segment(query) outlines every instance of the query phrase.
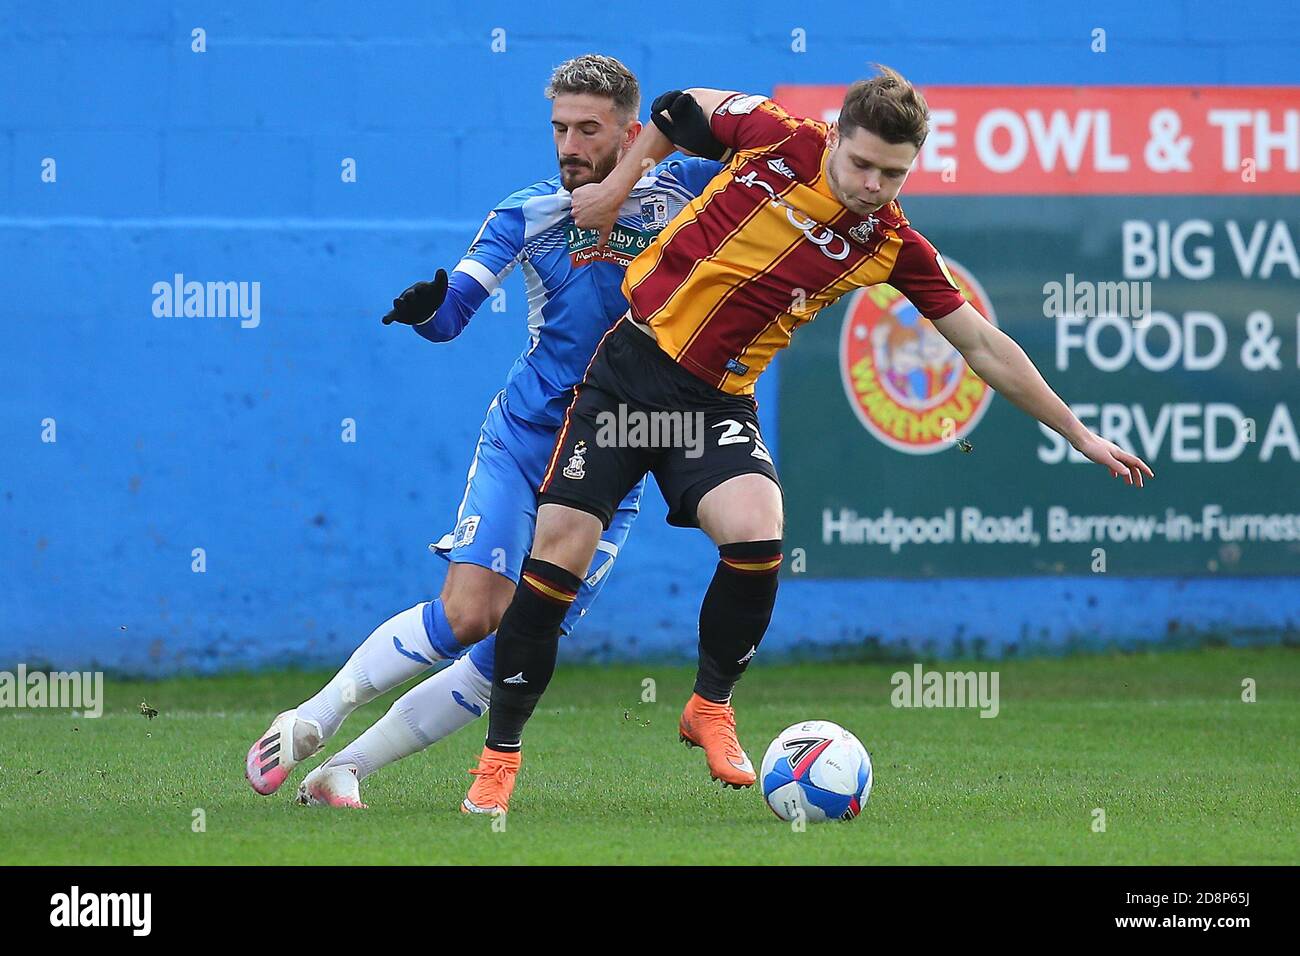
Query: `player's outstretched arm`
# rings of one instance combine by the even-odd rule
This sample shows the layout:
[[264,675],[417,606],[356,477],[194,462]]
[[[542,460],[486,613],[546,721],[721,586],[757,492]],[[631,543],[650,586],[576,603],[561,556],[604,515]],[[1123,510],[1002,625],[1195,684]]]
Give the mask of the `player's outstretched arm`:
[[411,326],[421,337],[434,342],[446,342],[458,336],[484,301],[498,288],[505,277],[521,259],[524,241],[525,225],[522,209],[523,202],[536,188],[530,187],[506,198],[487,215],[464,256],[451,273],[439,269],[432,282],[419,282],[405,290],[393,303],[393,309],[383,317],[384,324],[398,323]]
[[935,322],[935,326],[962,355],[973,370],[996,391],[1024,411],[1063,436],[1085,457],[1108,468],[1113,477],[1122,475],[1128,484],[1143,487],[1143,476],[1154,478],[1153,472],[1143,460],[1094,433],[1081,423],[1068,406],[1050,387],[1021,347],[1007,335],[989,322],[971,304],[967,303]]
[[460,334],[500,279],[489,270],[467,258],[461,261],[450,275],[440,268],[431,282],[418,282],[403,292],[393,303],[393,309],[383,317],[383,324],[397,323],[411,326],[422,338],[437,343],[448,342]]

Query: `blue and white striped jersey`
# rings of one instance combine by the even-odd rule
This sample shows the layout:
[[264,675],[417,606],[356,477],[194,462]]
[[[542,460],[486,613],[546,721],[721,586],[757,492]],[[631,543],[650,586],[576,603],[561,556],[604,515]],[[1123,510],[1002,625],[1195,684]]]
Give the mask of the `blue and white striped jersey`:
[[473,313],[517,265],[522,270],[528,301],[528,344],[508,374],[505,399],[512,413],[537,424],[558,427],[601,338],[628,308],[621,288],[626,265],[653,242],[656,236],[682,208],[703,191],[706,185],[723,167],[718,163],[694,157],[663,162],[638,182],[623,207],[607,248],[596,250],[597,232],[578,229],[571,220],[571,194],[561,187],[559,175],[512,193],[490,212],[466,254],[451,274],[447,299],[430,322],[414,327],[424,338],[443,342],[459,334]]

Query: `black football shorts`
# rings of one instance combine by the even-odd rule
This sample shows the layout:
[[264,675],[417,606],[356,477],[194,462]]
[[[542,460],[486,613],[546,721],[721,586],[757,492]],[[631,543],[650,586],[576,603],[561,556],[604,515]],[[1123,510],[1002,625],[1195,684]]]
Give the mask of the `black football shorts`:
[[644,475],[652,472],[669,509],[669,524],[698,528],[697,506],[706,493],[732,477],[751,473],[764,474],[780,487],[774,465],[761,436],[753,397],[727,394],[700,379],[672,360],[651,337],[624,318],[604,337],[566,414],[539,492],[538,502],[563,504],[596,515],[607,529],[618,504]]

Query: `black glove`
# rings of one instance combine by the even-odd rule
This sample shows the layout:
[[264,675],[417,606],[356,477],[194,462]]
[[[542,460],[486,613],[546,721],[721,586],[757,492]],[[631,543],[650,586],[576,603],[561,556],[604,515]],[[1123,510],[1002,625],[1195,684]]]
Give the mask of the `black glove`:
[[[660,131],[675,145],[699,156],[713,160],[721,160],[728,155],[729,149],[715,138],[711,130],[710,122],[693,96],[676,90],[662,94],[654,100],[651,109],[651,119]],[[662,116],[662,111],[668,111],[669,117]]]
[[448,276],[445,270],[439,268],[432,282],[420,281],[408,288],[397,298],[393,300],[393,309],[381,318],[384,325],[395,322],[412,326],[421,325],[430,320],[444,301],[448,286]]

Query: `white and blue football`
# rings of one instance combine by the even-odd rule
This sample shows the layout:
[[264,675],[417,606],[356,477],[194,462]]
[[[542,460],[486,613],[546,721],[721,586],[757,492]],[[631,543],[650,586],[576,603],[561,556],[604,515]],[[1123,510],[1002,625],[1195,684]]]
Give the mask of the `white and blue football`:
[[814,720],[792,725],[780,733],[768,747],[762,763],[761,782],[765,801],[779,818],[789,821],[801,816],[808,822],[823,822],[827,820],[852,820],[866,803],[872,786],[872,766],[868,752],[853,734],[831,721]]

